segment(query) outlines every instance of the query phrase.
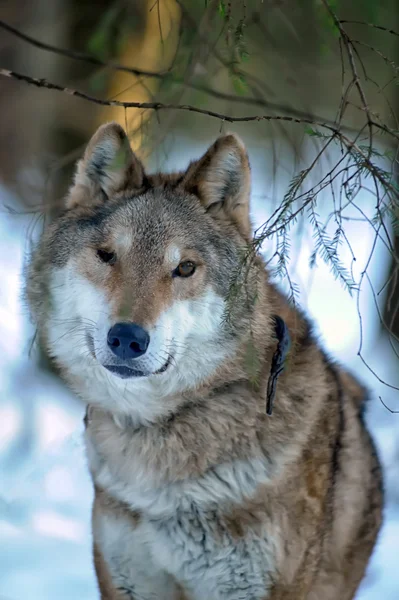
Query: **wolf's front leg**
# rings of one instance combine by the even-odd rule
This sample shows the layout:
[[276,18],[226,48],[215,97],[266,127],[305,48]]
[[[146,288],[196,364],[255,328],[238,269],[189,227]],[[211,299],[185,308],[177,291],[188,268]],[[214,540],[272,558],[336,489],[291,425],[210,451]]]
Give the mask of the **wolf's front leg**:
[[128,600],[129,597],[124,593],[116,588],[113,582],[107,565],[101,552],[96,543],[93,544],[93,554],[95,571],[101,600]]
[[[275,565],[275,556],[278,550],[272,530],[269,535],[260,536],[252,530],[245,533],[237,529],[216,509],[201,511],[194,504],[189,512],[179,511],[170,518],[151,522],[154,534],[152,547],[159,563],[167,572],[172,573],[176,580],[182,584],[190,600],[269,600],[269,595],[272,590],[274,577],[277,573]],[[302,595],[288,600],[304,600]],[[283,600],[276,596],[273,600]]]
[[101,600],[183,600],[183,596],[173,578],[155,564],[148,546],[148,537],[146,528],[132,513],[112,501],[97,491],[93,509],[93,520],[94,560]]

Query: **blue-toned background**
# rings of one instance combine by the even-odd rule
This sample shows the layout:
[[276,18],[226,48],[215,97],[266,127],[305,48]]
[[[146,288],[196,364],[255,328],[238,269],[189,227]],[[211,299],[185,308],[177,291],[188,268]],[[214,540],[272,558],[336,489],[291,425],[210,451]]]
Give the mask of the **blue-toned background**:
[[[72,165],[81,154],[85,143],[100,123],[116,119],[128,128],[132,144],[150,168],[180,169],[199,156],[222,131],[236,131],[248,146],[253,178],[252,211],[255,228],[265,222],[284,198],[293,176],[310,164],[323,143],[304,123],[243,123],[235,125],[200,115],[165,110],[158,113],[97,107],[67,94],[38,89],[0,77],[0,600],[95,600],[98,596],[91,559],[90,508],[93,494],[82,443],[84,407],[39,360],[34,348],[29,352],[34,332],[22,299],[23,270],[31,244],[41,231],[43,209],[58,207],[72,175]],[[0,29],[0,66],[80,90],[99,97],[139,101],[162,100],[177,104],[189,103],[228,115],[290,114],[290,110],[335,119],[343,88],[338,36],[321,12],[322,2],[270,1],[224,2],[129,0],[123,2],[78,0],[10,0],[0,3],[0,17],[27,34],[48,43],[87,52],[152,71],[184,73],[177,83],[159,89],[157,80],[107,70],[46,52]],[[357,190],[356,205],[348,201],[342,214],[345,236],[337,247],[340,263],[362,288],[351,296],[320,256],[312,260],[316,234],[306,212],[291,230],[288,274],[298,288],[297,300],[307,311],[325,348],[356,374],[372,391],[367,420],[384,466],[386,499],[384,527],[357,600],[399,600],[399,414],[392,414],[382,403],[398,411],[398,350],[381,325],[392,264],[389,245],[394,236],[388,219],[376,235],[375,213],[376,199],[370,180],[363,180]],[[376,118],[392,124],[399,104],[398,87],[391,78],[394,66],[365,46],[358,48],[372,77],[366,81],[360,63],[358,69]],[[394,0],[378,3],[367,0],[336,1],[330,3],[345,18],[370,20],[394,29],[399,18],[398,5]],[[398,53],[396,36],[359,25],[356,36],[393,59]],[[333,215],[339,187],[339,180],[318,195],[317,212],[331,238],[337,227]],[[252,72],[249,84],[216,57],[215,47],[223,60],[230,61],[230,42],[243,18],[246,53],[234,56],[240,68]],[[340,145],[333,142],[310,176],[307,186],[316,183],[343,154]],[[192,81],[235,95],[265,101],[264,106],[217,99],[189,87]],[[347,125],[359,132],[365,115],[354,87],[350,88]],[[398,151],[387,136],[374,140],[381,154]],[[272,238],[262,246],[266,259],[277,249]],[[384,168],[396,167],[398,162],[384,157],[377,163]],[[289,292],[288,275],[283,273],[277,283]],[[229,4],[234,8],[231,24],[224,12]],[[133,27],[121,33],[115,26],[130,22]],[[389,107],[383,97],[383,92],[389,94]],[[128,5],[130,13],[117,12]]]

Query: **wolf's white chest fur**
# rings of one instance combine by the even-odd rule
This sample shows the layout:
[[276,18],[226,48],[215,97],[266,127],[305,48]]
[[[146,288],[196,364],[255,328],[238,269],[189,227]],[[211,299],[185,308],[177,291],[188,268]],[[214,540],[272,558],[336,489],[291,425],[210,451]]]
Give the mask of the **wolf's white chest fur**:
[[242,461],[220,466],[202,478],[156,488],[151,479],[151,474],[140,472],[136,465],[132,465],[133,480],[122,482],[111,472],[107,464],[99,460],[91,441],[87,439],[87,448],[91,469],[97,484],[113,496],[141,513],[140,523],[134,528],[130,520],[120,517],[100,516],[95,529],[96,540],[112,573],[117,585],[131,595],[132,599],[153,600],[158,599],[173,600],[176,596],[176,581],[182,586],[193,600],[259,600],[265,597],[270,586],[270,576],[278,550],[278,542],[270,524],[265,523],[262,529],[247,532],[244,537],[233,539],[223,518],[223,508],[228,504],[238,504],[246,496],[251,496],[258,485],[267,479],[265,467],[261,460]]
[[144,519],[134,530],[127,519],[103,517],[96,532],[96,540],[112,573],[116,586],[131,594],[133,600],[175,600],[177,596],[177,581],[193,600],[259,600],[264,598],[270,585],[270,559],[273,549],[270,542],[253,535],[234,543],[226,531],[221,537],[213,530],[221,524],[214,521],[217,516],[191,512],[177,515],[168,519],[154,520]]

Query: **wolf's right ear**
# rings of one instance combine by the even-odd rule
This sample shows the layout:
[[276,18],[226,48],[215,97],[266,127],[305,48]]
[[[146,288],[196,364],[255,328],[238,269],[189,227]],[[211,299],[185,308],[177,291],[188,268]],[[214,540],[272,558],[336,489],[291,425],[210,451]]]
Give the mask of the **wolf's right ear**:
[[122,127],[117,122],[111,122],[100,127],[90,140],[83,157],[78,164],[74,182],[67,199],[67,208],[72,208],[76,206],[89,206],[101,200],[103,201],[111,197],[115,194],[128,188],[138,189],[142,187],[145,176],[143,165],[133,152],[126,134]]

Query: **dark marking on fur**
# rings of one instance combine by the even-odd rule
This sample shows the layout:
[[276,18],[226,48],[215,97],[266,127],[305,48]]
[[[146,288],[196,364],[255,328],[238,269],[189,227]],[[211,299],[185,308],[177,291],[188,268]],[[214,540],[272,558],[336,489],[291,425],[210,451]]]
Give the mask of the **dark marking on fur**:
[[266,413],[270,416],[272,415],[273,405],[276,390],[277,380],[279,376],[283,371],[286,358],[291,345],[291,341],[287,326],[281,317],[277,316],[274,316],[275,324],[275,332],[278,342],[277,348],[273,356],[270,374],[267,387],[267,398]]
[[123,593],[128,596],[126,597],[130,600],[135,600],[136,596],[134,595],[135,593],[135,586],[128,586],[122,585],[117,588],[118,591]]
[[[230,198],[234,198],[239,194],[241,186],[241,175],[239,169],[239,165],[237,165],[237,171],[232,170],[230,171],[226,171],[227,178],[219,192],[220,198],[222,202]],[[240,202],[238,200],[237,204]]]
[[338,428],[336,440],[332,457],[332,469],[333,485],[335,489],[337,476],[340,469],[339,461],[340,459],[340,452],[342,445],[342,439],[344,431],[345,425],[345,420],[343,402],[343,392],[341,383],[339,377],[335,368],[330,364],[330,371],[333,375],[335,380],[337,393],[338,409]]
[[322,359],[334,385],[329,401],[332,402],[336,401],[338,404],[338,421],[331,461],[331,473],[332,487],[335,491],[336,482],[339,469],[340,452],[342,445],[342,437],[344,432],[345,422],[345,418],[343,402],[343,391],[341,382],[338,371],[332,361],[330,361],[326,353],[322,351]]
[[176,179],[172,184],[172,189],[174,189],[180,186],[183,182],[185,177],[185,173],[183,171]]
[[93,155],[91,159],[87,168],[87,172],[88,176],[95,180],[99,178],[100,182],[108,175],[104,171],[107,162],[107,158],[104,152],[99,151]]
[[142,185],[142,189],[140,189],[140,193],[145,193],[151,189],[151,183],[149,178],[145,172],[143,175]]
[[312,324],[310,322],[306,317],[302,316],[303,318],[304,328],[300,335],[296,336],[295,344],[298,350],[298,351],[302,351],[306,350],[314,344],[314,337]]

